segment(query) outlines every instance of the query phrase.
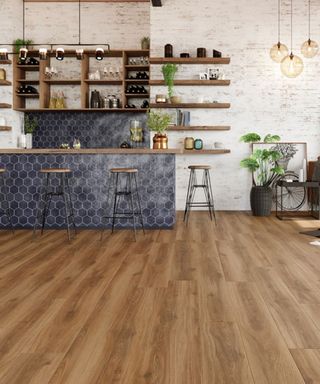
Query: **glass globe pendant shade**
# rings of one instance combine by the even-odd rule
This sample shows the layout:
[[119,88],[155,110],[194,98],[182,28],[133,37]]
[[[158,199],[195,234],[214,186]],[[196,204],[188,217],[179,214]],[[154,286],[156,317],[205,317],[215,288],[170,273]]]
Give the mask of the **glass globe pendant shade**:
[[289,51],[286,45],[282,44],[279,41],[277,44],[273,45],[273,46],[270,50],[270,56],[273,61],[277,63],[281,63],[282,59],[288,55]]
[[291,54],[285,57],[281,62],[281,71],[286,77],[290,78],[294,78],[298,76],[302,73],[304,66],[303,62],[301,58],[291,53]]
[[302,55],[306,58],[312,58],[316,56],[319,50],[319,45],[314,41],[310,39],[309,39],[303,43],[301,49]]

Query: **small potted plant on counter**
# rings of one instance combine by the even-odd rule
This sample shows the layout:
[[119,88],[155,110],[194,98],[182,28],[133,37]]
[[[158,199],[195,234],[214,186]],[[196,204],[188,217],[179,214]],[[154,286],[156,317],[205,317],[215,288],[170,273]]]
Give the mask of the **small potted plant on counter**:
[[164,64],[162,67],[162,71],[164,78],[165,84],[167,85],[168,89],[168,95],[170,99],[171,103],[176,104],[181,102],[181,98],[177,96],[174,96],[173,90],[174,88],[174,79],[175,75],[178,70],[178,66],[175,64],[167,63],[169,64]]
[[26,138],[26,147],[27,149],[31,149],[32,147],[32,136],[33,132],[37,129],[38,125],[38,123],[36,119],[34,118],[30,118],[29,116],[25,116],[24,125],[24,130]]
[[[250,157],[243,159],[240,163],[241,166],[248,169],[253,175],[253,185],[251,189],[250,196],[251,209],[254,216],[268,216],[271,214],[272,202],[272,193],[271,184],[278,175],[284,174],[284,169],[276,163],[281,157],[281,153],[278,151],[271,148],[258,148],[254,149]],[[243,136],[242,136],[240,140],[246,143],[254,143],[261,142],[261,137],[255,133],[249,133]],[[281,138],[277,135],[273,135],[269,134],[264,137],[263,143],[268,144],[278,142]]]
[[147,125],[150,131],[156,132],[153,138],[153,149],[168,149],[168,139],[166,131],[171,120],[170,114],[160,112],[156,112],[149,109],[147,119]]
[[149,50],[150,46],[150,38],[148,37],[143,37],[141,40],[141,49],[144,50]]

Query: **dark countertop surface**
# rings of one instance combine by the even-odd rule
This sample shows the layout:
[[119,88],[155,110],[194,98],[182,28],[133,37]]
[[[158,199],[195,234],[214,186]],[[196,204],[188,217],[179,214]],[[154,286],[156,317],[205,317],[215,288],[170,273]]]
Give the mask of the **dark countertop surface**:
[[116,148],[99,148],[67,149],[41,148],[26,149],[16,148],[7,148],[1,149],[0,147],[0,155],[3,154],[72,154],[70,155],[77,154],[182,154],[183,150],[178,148],[166,149],[156,149],[158,150],[147,148],[132,148],[128,149]]

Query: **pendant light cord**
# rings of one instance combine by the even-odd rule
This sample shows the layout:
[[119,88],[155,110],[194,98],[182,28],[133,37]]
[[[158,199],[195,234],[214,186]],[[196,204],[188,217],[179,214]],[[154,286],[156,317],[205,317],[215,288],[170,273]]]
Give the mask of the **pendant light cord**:
[[81,45],[81,0],[79,0],[78,5],[78,22],[79,32],[78,30],[79,34],[78,36],[79,40],[79,45]]
[[25,41],[25,0],[23,0],[23,41]]
[[291,0],[291,54],[293,50],[293,0]]
[[280,0],[278,0],[278,42],[280,42]]
[[311,0],[309,0],[308,5],[308,20],[309,24],[308,25],[308,33],[309,39],[310,41],[311,31]]

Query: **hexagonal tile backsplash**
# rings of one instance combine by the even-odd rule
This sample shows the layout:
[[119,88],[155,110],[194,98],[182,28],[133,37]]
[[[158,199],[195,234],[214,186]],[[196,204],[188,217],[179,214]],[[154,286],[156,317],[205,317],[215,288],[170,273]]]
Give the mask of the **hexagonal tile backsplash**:
[[[84,154],[5,154],[0,156],[0,168],[4,167],[7,171],[5,175],[8,192],[9,204],[13,214],[13,223],[15,227],[31,228],[34,224],[39,196],[44,180],[44,176],[38,172],[41,168],[60,167],[66,167],[71,168],[73,172],[70,176],[70,184],[75,214],[75,222],[78,227],[101,227],[103,215],[110,216],[110,205],[107,201],[110,182],[110,176],[109,169],[115,167],[138,167],[138,182],[145,228],[171,228],[175,223],[175,155],[159,154],[136,155],[127,154],[123,155],[101,154],[88,155]],[[61,197],[53,197],[51,206],[46,225],[50,227],[65,227],[64,205]],[[117,220],[117,227],[128,227],[132,225],[132,221],[125,218]],[[8,227],[7,218],[0,213],[0,227]],[[127,210],[127,202],[121,202],[120,207],[123,211]],[[58,179],[53,177],[51,185],[57,185]],[[111,221],[108,219],[103,221],[108,227]],[[4,193],[2,188],[0,196]]]
[[146,113],[130,112],[123,113],[111,112],[74,112],[70,111],[66,112],[50,112],[36,112],[28,113],[29,117],[37,119],[39,126],[33,135],[33,146],[36,148],[59,148],[62,143],[72,144],[75,138],[79,139],[83,148],[119,147],[122,142],[130,140],[130,120],[140,120],[144,129],[144,141],[143,146],[149,147],[150,135],[149,131],[146,127]]

